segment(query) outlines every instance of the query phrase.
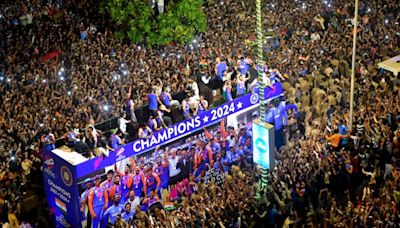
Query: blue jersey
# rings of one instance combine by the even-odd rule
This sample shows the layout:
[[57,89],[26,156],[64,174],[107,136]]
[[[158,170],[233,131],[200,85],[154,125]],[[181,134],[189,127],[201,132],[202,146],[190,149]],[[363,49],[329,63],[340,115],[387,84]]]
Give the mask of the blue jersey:
[[243,81],[238,81],[236,87],[236,93],[237,95],[241,95],[245,94],[246,90],[245,82]]
[[270,73],[270,77],[268,78],[270,78],[270,82],[272,85],[275,84],[276,80],[277,82],[276,76],[277,78],[277,73],[273,71],[273,72]]
[[242,75],[246,75],[247,72],[249,68],[249,66],[246,61],[239,61],[238,66],[239,70]]
[[229,87],[224,87],[223,89],[225,93],[226,97],[227,102],[228,101],[232,101],[233,99],[231,91],[227,88]]
[[123,212],[121,218],[127,222],[134,217],[135,213],[134,211],[130,211],[129,213],[124,212],[124,214]]
[[348,134],[347,133],[347,127],[345,125],[341,124],[338,128],[339,132],[339,134],[344,135]]
[[161,97],[161,101],[166,107],[170,107],[171,105],[171,101],[169,95],[166,93],[162,92],[160,96]]
[[217,153],[216,152],[221,150],[221,146],[220,143],[214,143],[211,148],[212,148],[213,153]]
[[159,177],[161,182],[161,186],[166,188],[167,186],[168,188],[169,174],[169,170],[168,166],[158,165],[155,169],[155,171]]
[[230,166],[232,162],[231,157],[230,159],[230,155],[228,155],[228,151],[225,157],[221,157],[221,163],[223,167],[224,171],[230,171],[231,166],[230,168]]
[[130,115],[131,115],[131,107],[133,106],[133,102],[130,98],[128,101],[127,99],[127,104],[126,113]]
[[103,214],[103,220],[104,224],[111,223],[109,224],[114,224],[117,218],[117,215],[122,213],[123,209],[124,208],[120,205],[114,206],[116,205],[112,205],[111,207],[106,210]]
[[278,130],[282,128],[283,126],[283,122],[284,118],[283,113],[282,114],[278,108],[274,108],[274,124],[275,130]]
[[149,119],[148,122],[148,126],[151,128],[149,129],[155,130],[156,124],[156,123],[153,119]]
[[274,117],[275,109],[277,108],[271,107],[273,108],[269,108],[267,112],[265,117],[265,121],[272,124],[274,123]]
[[182,108],[184,113],[182,113],[188,117],[190,114],[190,106],[188,102],[185,102]]
[[235,153],[231,153],[232,161],[232,162],[236,162],[239,161],[240,157],[240,156],[239,152],[233,152]]
[[244,136],[240,136],[239,141],[239,145],[244,145],[246,141],[246,137],[247,137],[245,134]]
[[217,65],[216,69],[217,67],[217,73],[219,77],[222,81],[223,78],[223,74],[225,70],[226,72],[227,66],[228,65],[224,62],[221,62]]
[[121,183],[121,193],[122,195],[121,200],[126,200],[128,194],[132,187],[131,185],[132,183],[132,177],[129,173],[128,175],[124,175],[122,176],[120,181]]
[[132,187],[135,193],[135,196],[137,196],[141,197],[142,193],[142,189],[143,185],[144,184],[142,180],[142,176],[139,174],[133,176],[133,182]]
[[99,207],[103,207],[105,203],[104,192],[107,190],[103,187],[94,187],[91,193],[93,193],[93,208]]
[[154,111],[158,110],[158,104],[157,95],[155,94],[148,94],[147,97],[148,95],[149,105],[149,110],[153,110]]
[[146,128],[142,129],[143,131],[142,130],[143,134],[142,132],[142,137],[148,137],[150,135],[150,131]]
[[151,176],[147,176],[146,179],[147,191],[149,192],[151,190],[155,190],[157,187],[157,182],[153,175],[149,175]]
[[81,40],[85,41],[87,38],[87,32],[86,31],[82,31],[81,30],[80,35]]
[[112,134],[110,138],[110,142],[111,140],[110,144],[111,148],[115,149],[117,148],[119,144],[119,140],[117,135],[113,134]]

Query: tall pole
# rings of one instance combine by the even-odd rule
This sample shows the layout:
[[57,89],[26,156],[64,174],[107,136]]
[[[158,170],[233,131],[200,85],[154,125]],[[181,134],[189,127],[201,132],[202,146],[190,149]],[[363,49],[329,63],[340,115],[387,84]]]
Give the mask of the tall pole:
[[264,94],[265,84],[263,74],[264,76],[263,67],[264,63],[263,58],[263,28],[262,24],[261,5],[261,0],[256,0],[256,11],[257,25],[256,29],[257,39],[256,41],[257,45],[257,60],[256,60],[258,67],[258,80],[260,84],[260,89],[259,87],[260,93],[260,118],[263,122],[265,119],[265,99]]
[[[260,102],[260,110],[259,115],[261,121],[265,121],[265,114],[266,112],[264,92],[265,87],[263,67],[264,66],[263,55],[263,30],[262,21],[261,6],[262,0],[256,0],[256,16],[257,20],[256,23],[257,25],[256,30],[257,40],[256,38],[257,47],[256,51],[257,55],[257,60],[256,58],[257,66],[258,76],[260,96],[259,98]],[[261,168],[260,187],[259,197],[262,190],[265,194],[267,191],[268,177],[268,173],[267,169]]]
[[351,132],[353,125],[353,114],[354,98],[354,94],[355,74],[355,70],[356,50],[357,35],[358,19],[358,4],[359,0],[355,0],[355,5],[354,20],[353,39],[352,61],[351,80],[350,100],[350,125],[349,127]]

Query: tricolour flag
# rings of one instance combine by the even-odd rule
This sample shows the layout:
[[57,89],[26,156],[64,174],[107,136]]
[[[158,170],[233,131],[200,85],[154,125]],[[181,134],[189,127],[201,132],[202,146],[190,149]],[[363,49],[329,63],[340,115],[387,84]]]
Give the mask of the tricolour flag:
[[66,214],[67,212],[66,204],[59,199],[57,198],[55,198],[56,207],[63,213]]

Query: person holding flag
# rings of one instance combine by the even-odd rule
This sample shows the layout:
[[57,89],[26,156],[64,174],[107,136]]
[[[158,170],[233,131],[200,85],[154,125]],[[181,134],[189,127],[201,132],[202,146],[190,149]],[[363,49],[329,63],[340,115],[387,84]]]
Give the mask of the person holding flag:
[[100,176],[96,175],[94,179],[95,181],[95,185],[88,195],[88,203],[89,209],[92,219],[92,228],[98,228],[99,225],[104,211],[107,209],[108,203],[108,194],[106,189],[100,185]]

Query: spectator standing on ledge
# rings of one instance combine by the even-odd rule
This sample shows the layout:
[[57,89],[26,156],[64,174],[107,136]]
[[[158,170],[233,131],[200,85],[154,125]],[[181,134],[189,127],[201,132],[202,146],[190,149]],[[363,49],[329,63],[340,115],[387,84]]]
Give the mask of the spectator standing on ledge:
[[149,114],[154,117],[156,117],[157,116],[158,106],[161,102],[155,92],[154,89],[150,88],[148,93],[147,96],[149,103]]
[[129,90],[127,96],[126,112],[127,116],[125,116],[133,122],[131,123],[137,123],[138,121],[135,112],[135,105],[133,99],[131,99],[132,93],[131,93],[132,88],[133,87],[129,86]]

